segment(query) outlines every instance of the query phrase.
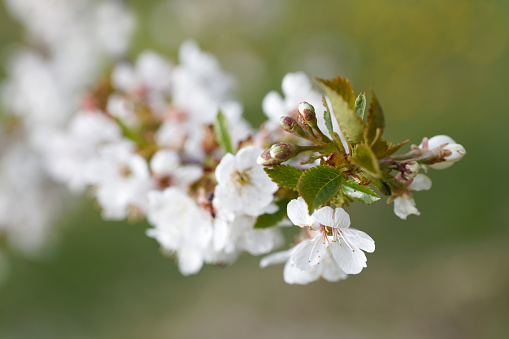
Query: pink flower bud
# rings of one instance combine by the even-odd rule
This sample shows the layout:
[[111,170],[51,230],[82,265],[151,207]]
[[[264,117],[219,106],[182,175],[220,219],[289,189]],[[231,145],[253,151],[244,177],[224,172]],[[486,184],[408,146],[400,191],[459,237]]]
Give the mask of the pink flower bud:
[[314,107],[310,104],[306,102],[301,102],[298,108],[299,112],[303,119],[307,122],[316,122],[316,116]]

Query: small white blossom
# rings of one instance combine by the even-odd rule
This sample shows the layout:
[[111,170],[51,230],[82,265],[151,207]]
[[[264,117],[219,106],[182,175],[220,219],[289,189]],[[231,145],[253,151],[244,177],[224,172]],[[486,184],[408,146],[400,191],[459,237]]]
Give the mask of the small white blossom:
[[257,164],[256,160],[263,150],[253,146],[248,146],[243,148],[235,155],[229,153],[224,156],[216,169],[215,174],[218,184],[215,189],[215,199],[221,206],[233,212],[254,216],[263,215],[273,200],[273,194],[278,190],[278,186],[272,182],[261,166]]
[[150,93],[158,94],[169,93],[171,86],[172,69],[170,64],[162,57],[158,54],[152,51],[144,51],[138,58],[134,67],[127,63],[121,63],[116,66],[112,73],[112,82],[114,87],[118,89],[129,93],[146,90]]
[[[372,252],[375,250],[375,245],[373,240],[365,233],[361,231],[349,228],[350,224],[350,216],[341,208],[333,209],[327,206],[317,210],[310,216],[309,215],[306,206],[297,200],[288,210],[288,215],[291,220],[301,226],[309,226],[315,231],[313,239],[305,240],[305,244],[293,251],[290,258],[291,264],[304,271],[308,271],[312,267],[319,264],[326,256],[328,251],[331,251],[333,258],[341,269],[348,274],[358,274],[366,265],[366,257],[363,251]],[[305,208],[299,209],[295,208],[298,204]]]
[[422,174],[417,174],[412,180],[412,181],[408,188],[408,191],[402,195],[394,199],[394,213],[399,217],[404,220],[411,214],[420,215],[420,213],[416,207],[416,204],[411,191],[415,191],[428,190],[431,188],[431,180],[426,175]]
[[144,158],[134,152],[134,146],[129,141],[106,145],[101,149],[99,158],[89,166],[89,173],[91,180],[96,186],[96,195],[99,203],[103,209],[102,214],[105,219],[113,219],[118,220],[126,218],[130,212],[142,213],[146,210],[147,204],[147,192],[152,189],[154,184],[150,176],[147,163]]
[[149,205],[147,213],[148,222],[155,227],[147,230],[147,235],[154,238],[161,244],[162,248],[170,253],[176,253],[178,261],[179,269],[183,275],[188,275],[197,273],[201,268],[205,260],[206,251],[210,248],[212,233],[212,225],[206,222],[205,212],[199,208],[195,202],[184,192],[180,188],[174,187],[168,187],[163,192],[157,191],[151,191],[148,196],[149,201]]

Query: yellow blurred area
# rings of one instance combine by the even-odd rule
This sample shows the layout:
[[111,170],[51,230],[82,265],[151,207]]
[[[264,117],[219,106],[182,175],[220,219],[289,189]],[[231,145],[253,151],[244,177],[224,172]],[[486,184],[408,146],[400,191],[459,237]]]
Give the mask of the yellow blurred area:
[[[61,219],[62,242],[50,259],[29,261],[15,253],[9,253],[12,269],[10,280],[0,290],[0,338],[422,338],[509,338],[509,231],[507,171],[509,167],[507,152],[509,53],[509,1],[439,0],[334,1],[274,0],[126,0],[138,18],[140,25],[130,53],[133,58],[146,47],[167,55],[176,62],[179,44],[190,37],[217,56],[223,67],[238,77],[238,92],[248,119],[255,127],[264,120],[260,103],[269,90],[280,90],[283,75],[301,69],[311,76],[330,77],[341,75],[350,78],[357,93],[373,88],[385,111],[387,123],[386,137],[395,143],[408,138],[417,145],[422,138],[445,133],[466,147],[466,158],[445,171],[429,172],[434,185],[430,191],[418,192],[415,197],[421,216],[410,216],[406,222],[398,219],[384,199],[371,207],[355,203],[349,210],[353,227],[364,230],[376,240],[377,250],[368,256],[368,267],[359,275],[334,284],[321,281],[307,286],[288,286],[282,281],[282,266],[258,269],[258,258],[243,257],[230,268],[207,267],[195,277],[181,277],[173,260],[161,256],[156,242],[144,235],[145,224],[105,223],[89,201],[83,208]],[[0,5],[0,58],[4,63],[15,41],[23,38],[19,28]]]

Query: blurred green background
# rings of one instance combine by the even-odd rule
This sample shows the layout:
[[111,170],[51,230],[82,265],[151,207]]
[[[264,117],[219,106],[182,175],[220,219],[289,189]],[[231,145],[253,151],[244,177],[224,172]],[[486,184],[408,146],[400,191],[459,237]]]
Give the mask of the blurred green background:
[[[143,234],[147,225],[103,222],[89,200],[59,220],[61,235],[57,246],[37,259],[29,260],[16,253],[8,253],[12,276],[0,290],[0,338],[427,338],[509,338],[509,222],[506,174],[508,168],[506,135],[509,122],[507,107],[509,68],[509,1],[433,0],[338,1],[239,0],[159,1],[126,1],[140,21],[131,51],[133,56],[146,47],[165,54],[175,61],[179,44],[189,37],[197,40],[202,48],[215,54],[225,69],[237,76],[239,93],[249,120],[256,126],[262,121],[261,100],[270,89],[280,90],[281,80],[285,73],[299,70],[322,77],[347,76],[357,92],[374,89],[386,112],[388,140],[398,141],[408,138],[417,145],[423,137],[446,133],[465,146],[468,156],[446,171],[432,171],[433,189],[415,194],[422,215],[402,222],[392,213],[393,206],[380,202],[369,208],[354,204],[350,210],[353,225],[374,237],[378,250],[369,256],[369,267],[360,274],[338,283],[319,282],[306,286],[288,286],[282,280],[282,265],[259,270],[258,259],[244,255],[235,265],[226,268],[206,267],[198,275],[183,278],[172,260],[160,255],[156,242]],[[13,44],[23,38],[19,26],[8,17],[2,4],[0,8],[0,60],[3,66]]]

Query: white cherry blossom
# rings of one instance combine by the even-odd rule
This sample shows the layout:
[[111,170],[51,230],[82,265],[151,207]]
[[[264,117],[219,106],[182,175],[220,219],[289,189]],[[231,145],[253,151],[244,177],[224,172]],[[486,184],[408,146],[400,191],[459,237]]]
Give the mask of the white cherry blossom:
[[431,180],[426,175],[422,174],[417,174],[412,180],[408,188],[408,191],[398,197],[394,198],[394,213],[399,217],[404,220],[411,214],[420,215],[420,211],[416,208],[416,204],[411,191],[415,191],[428,190],[431,188]]
[[243,148],[235,155],[229,153],[224,156],[216,169],[215,174],[218,184],[215,189],[215,201],[226,209],[236,213],[240,213],[252,216],[257,216],[266,212],[273,200],[273,194],[278,190],[278,186],[272,182],[261,166],[257,164],[256,160],[263,150],[254,146],[248,146]]
[[134,152],[134,145],[128,141],[111,144],[106,145],[100,149],[100,155],[98,159],[90,164],[89,170],[91,181],[96,187],[96,195],[99,203],[103,209],[102,212],[103,218],[119,220],[127,217],[133,211],[136,215],[145,211],[147,206],[147,192],[152,189],[154,185],[149,173],[148,165],[144,158]]
[[292,213],[291,221],[304,222],[314,229],[313,238],[309,240],[305,240],[303,245],[293,251],[290,259],[292,264],[304,271],[308,271],[312,266],[319,265],[322,260],[328,255],[327,252],[331,251],[333,258],[341,269],[348,274],[358,274],[366,265],[366,257],[363,251],[372,252],[375,250],[375,245],[373,240],[364,232],[354,229],[350,229],[350,216],[341,208],[333,209],[327,206],[315,211],[312,216],[308,216],[307,205],[306,208],[299,210],[295,209]]
[[176,254],[180,271],[184,275],[196,274],[201,268],[205,260],[205,256],[211,245],[212,230],[212,224],[206,222],[205,212],[199,208],[195,201],[190,198],[186,193],[179,188],[175,187],[170,187],[162,191],[151,191],[148,195],[149,202],[148,206],[147,217],[149,223],[155,227],[147,230],[147,235],[156,239],[167,252]]

